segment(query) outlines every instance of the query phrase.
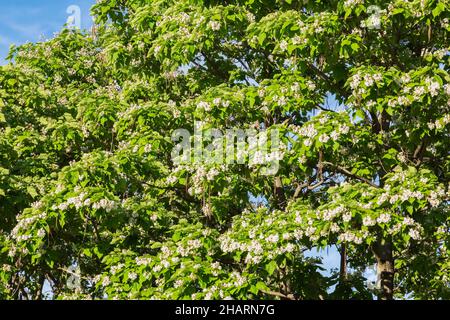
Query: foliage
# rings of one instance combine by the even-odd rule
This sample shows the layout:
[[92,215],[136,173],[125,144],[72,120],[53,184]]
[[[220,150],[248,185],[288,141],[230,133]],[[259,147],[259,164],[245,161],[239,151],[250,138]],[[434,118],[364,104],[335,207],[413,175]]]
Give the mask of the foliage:
[[[223,1],[205,0],[101,0],[92,9],[97,25],[90,34],[66,29],[48,41],[11,48],[10,64],[0,67],[0,287],[0,298],[44,299],[43,284],[50,285],[52,298],[183,299],[314,299],[371,298],[384,293],[369,286],[359,270],[381,261],[379,247],[389,245],[395,266],[394,293],[396,298],[450,298],[449,134],[450,114],[449,35],[450,4],[448,0],[339,1],[253,0]],[[260,165],[173,163],[171,132],[182,127],[192,131],[199,120],[204,128],[256,128],[279,129],[283,142],[279,154],[280,168],[275,176],[262,174]],[[321,260],[305,256],[307,249],[337,246],[347,249],[342,258],[351,265],[350,274],[325,276]],[[69,285],[74,274],[81,279],[78,286]]]

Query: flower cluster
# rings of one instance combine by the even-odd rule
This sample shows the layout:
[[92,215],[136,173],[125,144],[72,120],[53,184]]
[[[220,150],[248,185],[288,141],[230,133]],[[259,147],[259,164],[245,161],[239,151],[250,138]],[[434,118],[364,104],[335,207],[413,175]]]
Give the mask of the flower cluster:
[[103,209],[109,212],[117,207],[116,201],[107,199],[101,199],[95,202],[93,202],[91,198],[87,198],[87,193],[82,192],[77,196],[68,198],[65,202],[61,202],[59,205],[54,205],[50,208],[54,211],[60,210],[62,211],[66,210],[72,206],[77,210],[85,207],[94,209],[98,210],[99,209]]
[[360,4],[363,4],[364,2],[364,0],[346,0],[344,3],[344,7],[348,8],[352,8]]

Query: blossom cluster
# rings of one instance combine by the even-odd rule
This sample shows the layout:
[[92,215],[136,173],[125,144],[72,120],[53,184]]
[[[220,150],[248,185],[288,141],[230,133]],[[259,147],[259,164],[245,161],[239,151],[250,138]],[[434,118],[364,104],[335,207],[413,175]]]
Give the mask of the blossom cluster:
[[117,207],[116,201],[107,199],[101,199],[97,201],[93,202],[91,198],[87,198],[87,193],[83,192],[76,196],[69,198],[64,202],[57,205],[54,205],[50,208],[55,211],[59,210],[63,211],[66,210],[72,206],[74,206],[77,210],[81,208],[86,207],[94,209],[103,209],[109,212]]
[[[341,123],[341,121],[336,119],[332,119],[325,113],[321,113],[314,118],[309,122],[300,127],[296,125],[290,125],[289,128],[293,134],[303,139],[302,140],[303,145],[307,147],[311,147],[316,139],[319,143],[325,144],[330,141],[336,141],[343,135],[347,135],[350,130],[350,126],[345,123]],[[326,124],[330,124],[336,127],[332,131],[321,129]]]

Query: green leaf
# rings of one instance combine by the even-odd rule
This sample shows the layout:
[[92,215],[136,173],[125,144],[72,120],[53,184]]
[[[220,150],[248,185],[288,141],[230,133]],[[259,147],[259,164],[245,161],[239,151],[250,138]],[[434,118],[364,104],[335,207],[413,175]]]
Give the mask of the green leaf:
[[261,291],[262,290],[267,291],[269,289],[264,282],[259,281],[258,283],[257,281],[256,288]]
[[27,187],[27,191],[34,199],[37,195],[38,197],[38,194],[36,190],[33,186],[29,186]]
[[88,248],[84,249],[83,250],[83,254],[88,257],[92,257],[92,253],[90,249]]
[[265,38],[266,40],[267,34],[263,32],[264,33],[260,33],[258,37],[258,41],[260,45],[263,45]]
[[436,8],[432,10],[432,13],[434,17],[436,17],[440,15],[445,9],[445,7],[444,3],[440,2],[439,2],[436,7]]
[[277,263],[275,261],[271,261],[271,262],[265,265],[265,268],[269,275],[272,275],[277,268]]

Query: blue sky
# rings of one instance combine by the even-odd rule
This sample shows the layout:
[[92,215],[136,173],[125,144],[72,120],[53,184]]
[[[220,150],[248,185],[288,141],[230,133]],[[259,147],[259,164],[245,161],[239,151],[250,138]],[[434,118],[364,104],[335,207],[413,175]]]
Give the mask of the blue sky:
[[92,25],[92,19],[89,14],[89,10],[96,0],[0,0],[1,7],[0,14],[0,64],[3,64],[9,50],[10,44],[22,44],[28,42],[33,42],[52,37],[53,33],[59,31],[67,21],[70,14],[66,12],[69,6],[74,5],[78,6],[81,11],[81,29],[88,28]]

